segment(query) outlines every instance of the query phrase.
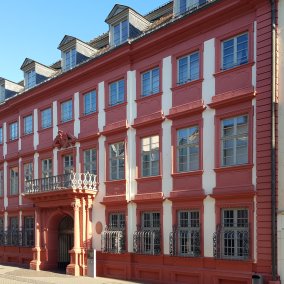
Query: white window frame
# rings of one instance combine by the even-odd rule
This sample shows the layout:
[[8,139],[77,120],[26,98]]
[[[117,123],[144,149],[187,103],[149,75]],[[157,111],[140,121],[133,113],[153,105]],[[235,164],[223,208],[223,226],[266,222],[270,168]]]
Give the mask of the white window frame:
[[[127,41],[129,37],[129,22],[128,18],[126,18],[118,23],[117,23],[112,26],[112,45],[116,46],[121,44]],[[123,37],[123,33],[122,35],[123,29],[123,24],[126,23],[127,27],[127,36],[125,40]],[[119,41],[116,42],[115,39],[116,35],[116,31],[115,30],[117,26],[119,30],[118,33]]]
[[97,95],[96,90],[93,90],[83,95],[84,105],[84,115],[89,115],[87,114],[95,113],[97,110]]
[[[199,128],[198,126],[191,126],[191,127],[179,129],[177,131],[177,147],[176,151],[177,165],[177,172],[188,172],[196,170],[198,170],[200,166],[199,164],[200,156],[199,141],[200,137]],[[180,166],[180,158],[181,160],[180,151],[183,149],[187,150],[186,151],[186,164],[185,162],[186,169],[182,170]],[[182,132],[186,132],[186,142],[180,145],[179,141],[181,137],[179,133],[181,133]],[[193,155],[197,155],[197,166],[194,167],[192,164],[192,156],[195,156]],[[195,148],[197,148],[197,153],[198,154],[194,153],[192,155],[191,150]],[[194,137],[195,132],[193,131],[196,131],[196,136],[198,137]]]
[[68,154],[70,155],[64,155],[63,158],[63,174],[68,174],[74,171],[74,159],[72,154]]
[[51,108],[47,108],[41,111],[41,128],[43,129],[50,128],[52,125],[52,110]]
[[42,178],[44,178],[51,177],[53,174],[52,163],[52,159],[50,158],[48,159],[43,159],[42,162]]
[[[159,93],[160,91],[160,76],[161,76],[160,72],[160,68],[158,67],[152,69],[142,73],[141,76],[141,97],[144,97]],[[156,90],[154,87],[153,72],[155,71],[158,70],[158,87]],[[149,92],[146,92],[145,87],[146,82],[145,77],[148,73],[150,78],[149,87]]]
[[10,131],[10,141],[17,140],[19,136],[18,121],[16,121],[14,122],[9,125]]
[[[200,78],[200,58],[199,51],[195,51],[197,52],[194,52],[185,56],[179,57],[177,60],[177,83],[178,85],[182,85],[192,81],[197,80]],[[185,59],[187,60],[187,67],[186,72],[187,70],[186,79],[183,81],[181,81],[180,76],[180,68],[181,60],[182,60]],[[197,75],[193,74],[192,73],[192,67],[191,60],[194,55],[198,54],[198,60],[197,58],[198,63],[198,70]]]
[[[125,98],[125,84],[124,79],[123,79],[116,81],[109,84],[109,105],[112,106],[120,104],[124,102]],[[123,84],[123,90],[121,94],[120,90],[121,92],[121,84]],[[122,98],[121,96],[122,94]]]
[[10,169],[10,195],[17,195],[19,192],[19,168],[17,167],[13,167],[11,168]]
[[[221,43],[221,62],[222,70],[226,70],[231,69],[235,67],[240,66],[244,64],[248,63],[249,59],[249,36],[248,32],[245,32],[224,40]],[[242,35],[247,35],[246,57],[246,60],[243,62],[238,63],[238,51],[237,49],[238,45],[237,41],[239,37],[244,36]],[[233,40],[233,62],[232,64],[228,66],[224,66],[224,44],[230,41]]]
[[25,88],[28,89],[29,89],[35,86],[36,84],[36,74],[35,69],[31,69],[33,70],[30,70],[26,72],[25,73]]
[[[155,176],[159,175],[160,171],[160,139],[159,135],[152,135],[154,136],[145,137],[141,139],[141,175],[142,177]],[[149,174],[145,173],[145,169],[144,165],[149,162]],[[157,173],[154,173],[154,167],[153,165],[156,161],[158,164]],[[147,148],[147,146],[149,147],[149,151],[144,151],[142,147]],[[154,138],[158,138],[158,142],[153,142]],[[149,161],[144,159],[144,158],[148,156],[149,156]],[[149,144],[145,144],[147,139],[149,139]],[[153,147],[158,143],[158,147]]]
[[96,148],[91,148],[93,149],[88,149],[83,151],[84,159],[84,173],[97,174],[97,152]]
[[25,163],[23,167],[24,169],[24,180],[25,182],[30,181],[33,179],[33,163]]
[[125,229],[126,225],[126,223],[125,214],[123,213],[117,212],[113,212],[109,214],[109,223],[108,225],[110,230],[121,230]]
[[29,116],[25,116],[23,120],[24,124],[24,135],[27,135],[33,133],[33,116],[31,115],[27,115]]
[[77,52],[75,47],[73,47],[64,52],[63,59],[64,57],[64,71],[67,71],[75,67],[76,66],[76,62]]
[[[125,179],[125,143],[123,142],[118,142],[109,145],[109,176],[110,180],[121,180]],[[122,166],[123,167],[123,171],[121,171]]]
[[[249,116],[247,115],[241,115],[239,116],[238,116],[227,118],[221,120],[221,163],[222,167],[234,166],[235,165],[247,164],[249,161],[249,155],[248,157],[249,151]],[[245,140],[246,142],[246,158],[244,162],[238,161],[238,154],[237,152],[238,148],[245,148],[243,147],[238,147],[237,144],[238,140],[240,141]],[[229,157],[227,155],[225,158],[224,151],[227,149],[224,147],[227,141],[228,144],[228,141],[232,141],[233,145],[234,146],[230,148],[233,150],[233,162],[231,163],[225,162],[225,159]],[[225,135],[224,132],[224,125],[225,121],[230,121],[228,120],[233,120],[233,134],[231,135]],[[246,118],[246,131],[242,132],[239,134],[237,133],[238,127],[237,128],[238,124],[237,125],[238,118]]]
[[70,121],[73,119],[73,103],[72,99],[65,101],[61,103],[61,121],[62,123]]

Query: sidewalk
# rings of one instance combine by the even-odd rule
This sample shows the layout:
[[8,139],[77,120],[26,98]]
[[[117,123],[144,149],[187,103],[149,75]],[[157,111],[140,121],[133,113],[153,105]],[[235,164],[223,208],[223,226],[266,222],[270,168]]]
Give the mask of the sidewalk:
[[76,277],[58,273],[43,271],[38,272],[33,270],[21,268],[10,266],[6,266],[0,265],[0,284],[17,284],[21,283],[26,284],[24,283],[37,284],[121,284],[140,283],[138,282],[133,282],[104,278],[99,277],[95,278],[85,277]]

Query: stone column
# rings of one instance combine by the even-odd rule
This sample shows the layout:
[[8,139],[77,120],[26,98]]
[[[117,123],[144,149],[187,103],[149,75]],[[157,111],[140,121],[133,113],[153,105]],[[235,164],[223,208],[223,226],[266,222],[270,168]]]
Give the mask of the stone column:
[[67,267],[66,269],[66,273],[70,275],[79,276],[80,274],[79,259],[81,251],[80,244],[80,218],[79,214],[80,208],[81,207],[80,200],[76,198],[72,204],[72,205],[74,212],[74,246],[72,250],[70,252],[70,263]]
[[32,249],[33,253],[33,259],[30,264],[30,268],[34,270],[39,271],[40,270],[41,258],[41,239],[40,241],[41,235],[41,210],[38,208],[36,208],[35,211],[35,247]]

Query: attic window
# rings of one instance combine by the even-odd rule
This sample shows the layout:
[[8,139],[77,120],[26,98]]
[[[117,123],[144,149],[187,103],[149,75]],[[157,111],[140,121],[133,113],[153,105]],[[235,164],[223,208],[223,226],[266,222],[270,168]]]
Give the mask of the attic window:
[[129,33],[129,25],[128,20],[123,20],[125,21],[122,21],[116,25],[113,26],[113,43],[114,45],[118,45],[123,43],[127,41]]
[[5,90],[4,86],[0,85],[0,102],[4,101],[5,99]]
[[64,53],[64,70],[68,70],[76,66],[76,51],[75,47],[73,48],[72,48],[68,50]]
[[206,3],[206,2],[210,2],[210,0],[176,0],[178,1],[178,5],[177,14],[182,14],[190,10],[197,8],[197,7],[202,5]]
[[34,69],[31,70],[26,72],[25,75],[25,87],[28,89],[34,87],[36,84],[36,73]]

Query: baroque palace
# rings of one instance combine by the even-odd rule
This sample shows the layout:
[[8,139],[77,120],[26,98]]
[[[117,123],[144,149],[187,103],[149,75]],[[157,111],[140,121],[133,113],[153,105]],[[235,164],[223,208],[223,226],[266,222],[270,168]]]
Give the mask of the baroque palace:
[[24,74],[24,81],[16,83],[0,77],[0,263],[25,264],[35,270],[63,269],[70,275],[93,275],[155,283],[218,283],[222,284],[283,283],[284,275],[284,149],[284,0],[173,0],[143,16],[128,6],[115,5],[105,20],[109,27],[108,32],[88,42],[66,35],[58,45],[62,59],[49,66],[26,57],[21,67]]

